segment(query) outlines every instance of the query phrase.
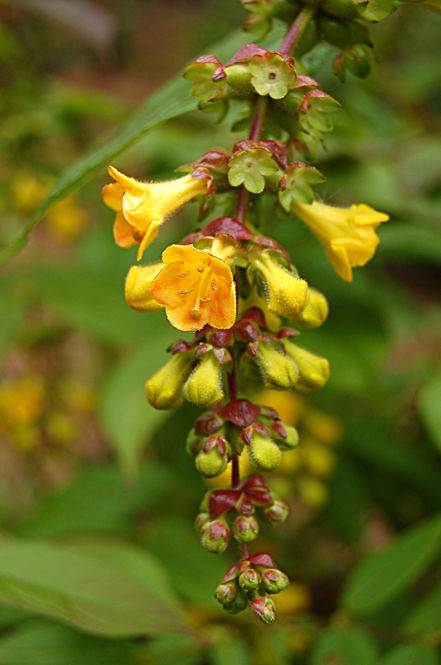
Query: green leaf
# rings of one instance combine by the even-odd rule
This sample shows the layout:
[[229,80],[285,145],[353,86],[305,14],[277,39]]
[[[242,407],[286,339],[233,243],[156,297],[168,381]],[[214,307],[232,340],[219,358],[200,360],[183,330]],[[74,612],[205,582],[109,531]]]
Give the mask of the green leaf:
[[331,663],[337,665],[372,665],[376,662],[378,650],[374,639],[366,632],[359,628],[351,626],[344,627],[326,628],[321,634],[311,654],[309,665],[331,665]]
[[[198,535],[186,518],[162,516],[147,543],[148,547],[164,564],[176,589],[188,600],[222,611],[219,604],[213,597],[213,591],[223,576],[229,564],[227,560],[212,555],[201,547]],[[173,543],[179,543],[179,547],[173,546]]]
[[440,665],[440,659],[438,651],[435,648],[428,645],[415,643],[413,644],[401,644],[388,652],[379,660],[377,665]]
[[340,453],[338,460],[338,464],[329,482],[329,498],[326,508],[327,519],[343,538],[351,543],[357,541],[361,535],[364,515],[367,504],[368,494],[364,477],[357,466],[347,457]]
[[161,636],[152,640],[144,647],[140,648],[139,653],[142,656],[147,656],[147,663],[161,663],[161,665],[196,665],[203,660],[203,655],[200,646],[193,636],[183,635],[168,635],[166,636]]
[[384,550],[367,557],[354,567],[347,581],[343,591],[342,604],[348,611],[364,615],[369,614],[380,608],[413,583],[424,571],[438,553],[441,542],[441,515],[438,514],[422,523],[408,529],[397,537],[395,541]]
[[103,636],[122,637],[171,633],[191,632],[179,609],[176,601],[167,588],[158,583],[154,567],[147,561],[145,565],[152,572],[141,576],[138,570],[131,571],[132,562],[122,563],[103,552],[102,556],[92,552],[80,551],[76,547],[31,540],[17,540],[3,538],[0,547],[0,602],[10,606],[20,608],[70,624],[88,632]]
[[153,327],[151,320],[130,309],[124,299],[123,288],[123,277],[117,270],[112,272],[80,267],[64,269],[49,266],[34,269],[20,278],[25,287],[29,283],[29,289],[37,297],[53,307],[65,321],[77,328],[87,331],[103,342],[114,344],[137,342],[145,335],[149,327]]
[[244,641],[227,633],[222,635],[222,640],[212,646],[209,653],[209,662],[213,665],[251,665],[252,659],[249,649]]
[[440,582],[415,606],[405,622],[404,627],[411,632],[428,632],[441,630],[441,582]]
[[[28,223],[11,244],[0,251],[0,262],[4,261],[21,249],[32,229],[52,205],[89,180],[97,169],[106,165],[123,151],[141,138],[152,129],[164,122],[195,109],[197,102],[190,94],[190,87],[180,74],[170,80],[146,99],[134,112],[125,124],[119,129],[115,135],[100,146],[68,167],[61,175],[49,195],[41,204]],[[241,31],[234,31],[224,39],[207,49],[222,60],[227,59],[246,42],[247,38]],[[270,49],[280,42],[280,29],[274,31],[265,41],[265,46]]]
[[170,326],[157,325],[149,330],[148,334],[144,336],[145,345],[141,346],[135,353],[121,361],[112,372],[103,388],[100,412],[100,421],[111,445],[116,452],[124,473],[130,478],[136,475],[143,447],[149,437],[168,415],[169,412],[155,410],[146,400],[144,386],[146,379],[161,367],[167,359],[165,349],[172,342],[177,332]]
[[132,653],[133,649],[125,642],[96,638],[78,633],[64,626],[34,620],[30,625],[26,624],[0,639],[0,665],[79,665],[131,665],[135,663]]
[[141,468],[137,483],[129,485],[124,480],[119,469],[112,465],[101,462],[99,466],[90,466],[84,469],[69,488],[42,501],[36,514],[22,522],[16,530],[22,535],[44,537],[87,530],[112,531],[128,530],[130,514],[141,508],[147,508],[161,500],[171,481],[169,471],[164,467],[152,462]]
[[429,434],[439,450],[441,451],[441,376],[437,376],[423,387],[419,395],[418,402],[421,417]]

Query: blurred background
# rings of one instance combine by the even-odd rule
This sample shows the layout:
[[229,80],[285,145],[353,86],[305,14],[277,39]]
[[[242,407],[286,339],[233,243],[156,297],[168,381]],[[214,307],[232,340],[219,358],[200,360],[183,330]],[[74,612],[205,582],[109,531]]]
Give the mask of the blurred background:
[[[3,536],[68,543],[94,536],[143,549],[156,563],[187,621],[211,641],[163,632],[147,639],[110,641],[58,623],[49,610],[30,609],[0,596],[0,663],[5,665],[135,663],[298,665],[437,665],[441,629],[440,544],[441,453],[441,16],[425,7],[405,4],[371,31],[378,59],[364,81],[350,76],[344,85],[334,76],[329,59],[315,65],[319,85],[343,104],[316,164],[328,178],[318,191],[323,200],[336,205],[363,202],[391,214],[391,221],[378,230],[381,242],[371,264],[355,271],[354,283],[343,283],[328,264],[316,239],[297,222],[268,215],[266,231],[287,246],[302,276],[328,296],[331,314],[322,329],[305,333],[305,344],[331,361],[331,379],[318,395],[264,393],[260,398],[279,409],[282,419],[300,427],[301,443],[268,480],[291,506],[286,527],[262,532],[256,550],[268,549],[293,582],[276,600],[280,621],[264,631],[250,614],[229,618],[213,598],[213,590],[235,554],[214,556],[201,548],[191,523],[206,487],[183,449],[186,436],[198,411],[187,404],[173,413],[155,412],[144,401],[143,382],[166,359],[165,347],[178,336],[167,324],[163,312],[146,315],[131,311],[123,299],[124,277],[137,251],[115,248],[112,236],[113,213],[102,204],[100,193],[108,178],[103,167],[83,187],[55,204],[32,233],[26,247],[0,267],[0,517]],[[0,244],[6,247],[25,226],[58,177],[70,164],[113,134],[149,94],[241,24],[247,14],[236,0],[166,1],[68,1],[19,0],[0,2],[0,176]],[[156,127],[112,162],[120,169],[144,180],[172,178],[176,167],[192,161],[213,145],[228,146],[237,139],[226,122],[218,126],[210,116],[195,111]],[[430,527],[431,549],[417,544],[390,564],[388,579],[402,562],[408,573],[387,597],[351,623],[340,602],[353,568],[421,525]],[[163,248],[195,227],[197,209],[193,203],[172,217],[149,252],[148,260],[158,260]],[[383,655],[405,647],[412,631],[435,634],[416,658],[408,650],[382,661]],[[431,620],[409,627],[409,615],[437,587]],[[324,643],[338,643],[340,629],[352,651],[327,660]]]

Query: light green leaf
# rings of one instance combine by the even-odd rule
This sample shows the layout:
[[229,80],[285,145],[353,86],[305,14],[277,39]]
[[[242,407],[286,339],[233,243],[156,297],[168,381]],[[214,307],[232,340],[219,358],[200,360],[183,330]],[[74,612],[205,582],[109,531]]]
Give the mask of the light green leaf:
[[20,608],[70,624],[88,632],[103,636],[122,637],[171,633],[191,632],[169,590],[158,584],[156,574],[141,576],[137,570],[132,572],[128,564],[87,551],[79,552],[78,547],[31,540],[16,540],[5,538],[0,542],[0,602],[8,606]]
[[367,557],[354,567],[343,590],[342,604],[347,610],[364,615],[369,614],[383,606],[415,581],[424,571],[438,553],[441,542],[441,514],[436,516],[408,529],[396,538],[394,542],[384,550]]
[[376,643],[372,637],[365,631],[357,627],[348,626],[344,627],[328,628],[322,632],[311,654],[309,665],[325,665],[333,663],[340,665],[373,665],[376,661],[378,652]]
[[34,620],[30,625],[27,623],[0,639],[0,665],[80,665],[131,665],[135,662],[132,653],[133,649],[126,642],[101,639],[78,633],[64,626],[41,621]]
[[419,395],[418,404],[421,416],[428,432],[439,450],[441,451],[441,376],[438,376],[426,384],[422,389]]
[[378,661],[377,665],[440,665],[440,659],[438,651],[433,647],[427,645],[415,643],[413,644],[401,644],[388,652]]
[[[53,204],[86,182],[97,169],[106,165],[123,151],[145,135],[149,131],[164,122],[196,108],[197,102],[190,94],[190,85],[178,74],[146,99],[112,138],[67,168],[61,175],[49,195],[41,204],[28,223],[11,244],[0,251],[0,263],[14,254],[24,245],[31,230]],[[215,54],[221,60],[227,59],[247,41],[247,36],[240,31],[234,31],[224,39],[212,46],[207,48],[206,52]],[[273,30],[265,41],[266,48],[273,48],[280,42],[281,30]]]
[[107,382],[103,388],[100,415],[101,423],[110,443],[117,455],[124,473],[130,478],[136,475],[143,447],[149,437],[171,412],[155,410],[146,400],[144,386],[146,379],[161,367],[167,359],[165,349],[176,337],[176,330],[169,325],[162,326],[156,318],[157,327],[152,326],[144,337],[144,344],[133,354],[119,363],[110,375]]
[[441,581],[415,606],[406,621],[403,627],[412,632],[428,632],[441,630]]

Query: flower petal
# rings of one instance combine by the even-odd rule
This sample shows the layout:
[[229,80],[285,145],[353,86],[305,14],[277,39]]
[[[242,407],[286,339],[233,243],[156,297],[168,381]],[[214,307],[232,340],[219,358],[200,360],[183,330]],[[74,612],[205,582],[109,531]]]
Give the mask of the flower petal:
[[124,218],[122,212],[118,212],[115,219],[113,227],[113,231],[115,243],[119,246],[123,248],[128,248],[138,243],[133,236],[133,228]]

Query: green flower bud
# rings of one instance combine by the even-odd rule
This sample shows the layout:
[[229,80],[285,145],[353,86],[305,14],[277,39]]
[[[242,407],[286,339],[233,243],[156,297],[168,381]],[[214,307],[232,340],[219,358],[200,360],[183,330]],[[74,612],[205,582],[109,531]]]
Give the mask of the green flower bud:
[[230,536],[230,532],[226,520],[222,517],[215,520],[207,522],[203,525],[201,532],[201,543],[204,548],[214,553],[222,553],[227,549]]
[[326,383],[329,377],[329,362],[326,358],[319,356],[300,347],[289,341],[288,338],[283,338],[283,343],[288,356],[293,360],[298,368],[299,376],[297,381],[296,388],[301,390],[308,391],[321,389]]
[[299,439],[298,431],[292,426],[284,424],[279,421],[275,421],[271,427],[271,433],[274,437],[278,445],[281,450],[290,450],[297,446]]
[[259,524],[257,520],[254,516],[243,516],[241,515],[236,518],[233,523],[232,526],[233,535],[236,540],[240,542],[250,542],[254,540],[257,536],[259,532]]
[[356,16],[357,12],[356,8],[358,4],[356,0],[323,0],[322,7],[323,11],[333,16],[347,18],[345,17],[349,17]]
[[152,406],[158,409],[168,409],[176,407],[182,403],[181,390],[190,369],[190,363],[188,351],[174,354],[171,359],[149,379],[145,382],[145,390],[147,399]]
[[276,499],[273,504],[273,505],[263,509],[262,514],[263,519],[268,523],[273,526],[281,524],[285,521],[288,515],[288,507],[281,499]]
[[292,267],[288,268],[280,254],[271,250],[264,250],[252,258],[251,264],[248,270],[248,275],[251,282],[256,283],[258,288],[263,294],[268,304],[268,309],[275,314],[289,318],[297,315],[307,306],[309,298],[309,291],[307,282],[299,277]]
[[281,453],[279,448],[276,443],[258,432],[254,431],[251,438],[251,441],[248,447],[249,456],[252,462],[259,470],[270,471],[274,469],[279,465],[281,458]]
[[192,372],[186,382],[183,388],[183,393],[186,400],[199,407],[204,408],[223,398],[222,379],[222,371],[220,365],[212,352],[207,352],[201,357],[201,361]]
[[296,365],[288,355],[284,355],[283,352],[279,351],[276,345],[268,342],[259,342],[257,352],[255,359],[263,381],[266,387],[276,390],[286,390],[292,388],[296,385],[298,378],[298,370]]
[[221,436],[212,436],[205,440],[198,454],[195,459],[195,464],[198,471],[207,477],[215,477],[224,471],[227,465],[227,449],[226,442]]
[[228,85],[232,88],[233,92],[240,97],[251,97],[254,93],[253,89],[251,86],[251,74],[247,64],[243,63],[236,63],[225,68],[225,71]]
[[202,436],[196,433],[193,427],[189,432],[187,436],[186,443],[186,452],[191,455],[194,455],[199,447],[201,440]]
[[228,605],[224,606],[227,611],[233,614],[239,613],[247,608],[249,603],[248,598],[242,590],[239,588],[232,602]]
[[323,324],[328,315],[329,307],[327,300],[324,295],[317,290],[309,287],[309,300],[305,308],[298,314],[290,317],[290,321],[293,325],[308,328],[316,328]]
[[254,599],[251,603],[251,606],[253,610],[259,617],[263,622],[268,624],[274,622],[275,618],[275,607],[274,603],[271,598],[266,597],[262,596]]
[[286,574],[279,570],[274,568],[268,568],[262,572],[262,585],[267,592],[271,594],[279,593],[285,589],[289,583],[289,579]]
[[196,529],[200,534],[201,532],[203,527],[209,520],[209,513],[207,512],[200,512],[196,517],[194,523],[194,525]]
[[253,568],[249,567],[239,575],[239,585],[243,588],[245,592],[253,591],[259,588],[261,581],[261,577],[259,573]]
[[224,607],[231,605],[237,593],[237,586],[234,580],[226,583],[222,583],[217,586],[215,590],[215,597]]

